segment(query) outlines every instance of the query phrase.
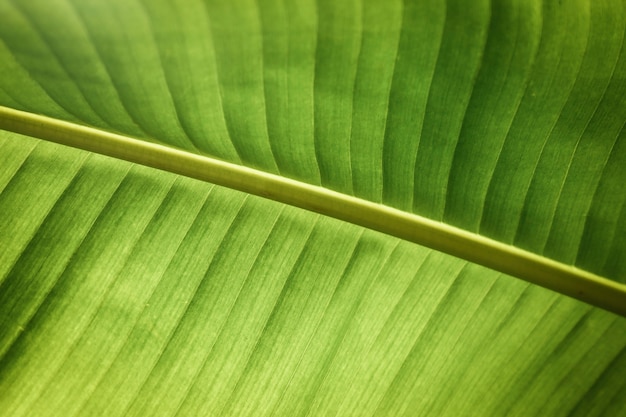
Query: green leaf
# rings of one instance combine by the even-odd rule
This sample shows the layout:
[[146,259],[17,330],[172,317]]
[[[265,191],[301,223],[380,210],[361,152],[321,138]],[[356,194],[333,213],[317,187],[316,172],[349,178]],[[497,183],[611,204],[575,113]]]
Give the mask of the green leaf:
[[[0,221],[0,416],[254,415],[619,415],[626,412],[626,319],[564,295],[571,295],[623,314],[626,303],[626,129],[625,1],[530,1],[351,1],[0,0],[0,107]],[[508,273],[556,289],[563,294],[511,277]],[[80,147],[74,150],[36,137]],[[454,255],[500,269],[503,274]],[[551,284],[553,271],[567,271]]]

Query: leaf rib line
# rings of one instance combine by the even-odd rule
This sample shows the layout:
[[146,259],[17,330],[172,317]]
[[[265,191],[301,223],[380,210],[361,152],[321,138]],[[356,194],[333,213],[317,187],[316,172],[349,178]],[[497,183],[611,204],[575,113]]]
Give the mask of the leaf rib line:
[[[52,390],[54,390],[54,380],[62,380],[63,372],[67,372],[64,368],[71,362],[72,357],[80,347],[80,344],[85,342],[86,335],[93,326],[98,317],[99,312],[103,310],[103,307],[116,283],[120,278],[120,272],[117,272],[108,284],[98,299],[94,301],[93,308],[93,312],[85,311],[81,314],[90,314],[91,316],[79,332],[80,335],[70,342],[66,352],[63,354],[64,358],[55,366],[56,370],[47,377],[48,381],[45,385],[34,398],[30,405],[29,411],[37,410],[37,403],[41,404],[46,395]],[[167,194],[165,194],[152,215],[150,220],[145,224],[141,232],[132,244],[132,248],[129,252],[120,269],[121,272],[128,263],[144,235],[150,223],[154,221],[158,208],[162,206],[165,200]],[[60,281],[67,270],[68,263],[66,267],[55,283],[55,287]],[[89,231],[81,242],[81,244],[93,231],[91,227]],[[171,192],[174,180],[169,184],[168,193]],[[108,204],[106,204],[98,217],[106,210]],[[123,179],[115,190],[118,191],[123,181]],[[129,172],[128,171],[123,178],[127,180]],[[108,201],[110,203],[115,193],[113,193]],[[43,304],[43,303],[38,307],[38,311]],[[47,296],[45,301],[49,301]],[[71,255],[73,256],[78,250]]]
[[0,106],[0,129],[6,130],[144,165],[252,194],[329,216],[438,250],[519,278],[605,309],[626,317],[626,285],[611,280],[563,263],[436,221],[386,206],[254,169],[92,128]]
[[150,39],[158,57],[159,63],[161,67],[164,81],[164,85],[166,88],[169,101],[172,105],[174,113],[176,124],[184,135],[184,140],[185,138],[197,153],[202,152],[194,136],[189,130],[187,124],[181,116],[182,111],[179,102],[175,97],[174,90],[172,87],[171,73],[166,67],[164,59],[164,52],[156,37],[154,27],[156,26],[150,13],[148,12],[147,7],[142,1],[138,1],[137,4],[141,9],[150,29]]
[[[181,410],[184,404],[188,399],[191,392],[195,385],[197,385],[201,374],[206,368],[210,357],[212,356],[215,346],[219,344],[220,337],[223,335],[225,328],[227,328],[233,312],[239,302],[241,294],[244,289],[249,282],[250,276],[256,265],[258,265],[261,254],[270,237],[274,232],[279,221],[284,214],[284,206],[273,221],[271,228],[265,237],[262,245],[260,245],[254,256],[254,260],[247,269],[246,276],[242,281],[235,297],[229,306],[228,313],[219,326],[217,333],[212,343],[206,346],[207,352],[201,360],[199,366],[195,370],[193,376],[185,388],[184,393],[180,399],[172,416],[177,416],[181,415]],[[205,276],[209,273],[210,266]]]
[[[63,191],[57,198],[54,203],[48,210],[40,223],[32,233],[27,242],[23,247],[19,256],[13,262],[7,270],[8,271],[4,277],[0,277],[0,294],[7,293],[5,286],[10,286],[14,276],[17,276],[16,269],[19,265],[24,255],[31,248],[41,232],[42,227],[46,221],[57,208],[60,202],[68,192],[77,178],[79,173],[83,169],[86,157],[80,164],[72,177],[67,183]],[[68,265],[69,259],[63,267],[61,271],[45,292],[41,298],[41,302],[37,303],[30,313],[25,316],[21,317],[21,322],[16,323],[23,329],[19,333],[9,338],[7,342],[0,345],[0,365],[4,361],[7,354],[21,337],[23,333],[29,326],[32,320],[46,301],[49,295],[54,289]],[[0,324],[4,329],[12,320],[11,315],[6,319],[0,320]],[[15,178],[24,165],[23,163],[11,179]],[[70,258],[74,256],[76,250],[73,250]],[[30,156],[35,148],[28,152]],[[19,300],[12,305],[15,307],[15,303],[19,303]],[[80,241],[84,240],[85,235]]]
[[[46,35],[45,31],[41,29],[39,25],[34,21],[32,16],[17,2],[11,1],[13,7],[28,24],[39,40],[43,43],[45,47],[54,58],[55,63],[59,65],[63,72],[77,89],[84,103],[92,114],[98,118],[97,122],[109,127],[110,125],[100,113],[94,108],[92,103],[89,99],[89,94],[86,93],[80,84],[73,76],[72,72],[63,61],[59,55],[53,44]],[[76,117],[81,117],[62,105],[54,98],[53,100],[69,113]],[[36,80],[37,84],[45,91],[48,96],[52,98],[51,95],[41,82]],[[26,67],[16,60],[20,65],[29,75],[34,80],[35,80]]]
[[[325,306],[323,312],[319,317],[307,340],[306,344],[302,350],[296,364],[287,379],[287,383],[284,384],[280,397],[274,403],[270,417],[276,416],[277,410],[285,398],[289,389],[292,385],[294,379],[300,370],[305,359],[308,351],[315,337],[319,332],[323,322],[328,321],[329,309],[333,303],[337,296],[337,291],[343,280],[345,280],[351,264],[357,255],[357,249],[362,241],[364,231],[360,231],[352,250],[350,257],[345,263],[340,277],[335,283],[332,294]],[[326,376],[329,362],[325,361],[327,355],[324,355],[322,361],[325,365],[321,371]],[[346,332],[342,332],[338,337],[342,342]],[[303,368],[303,372],[307,371]],[[343,328],[346,329],[344,324]]]
[[260,331],[256,332],[256,339],[250,351],[246,356],[246,362],[238,376],[234,386],[227,395],[226,400],[220,407],[218,412],[212,415],[226,415],[225,411],[233,401],[233,398],[241,388],[244,379],[253,365],[253,362],[260,349],[259,349],[267,336],[267,332],[273,324],[276,316],[280,310],[285,299],[290,286],[293,285],[294,277],[304,256],[307,249],[311,244],[312,236],[320,221],[318,216],[314,221],[310,228],[305,241],[299,252],[297,259],[292,265],[288,274],[285,276],[280,293],[275,299],[271,310],[267,316]]
[[[136,126],[139,131],[149,137],[151,136],[130,111],[126,101],[123,97],[122,88],[112,74],[112,72],[107,62],[103,57],[99,48],[98,48],[90,29],[81,15],[79,10],[71,0],[66,0],[66,4],[71,8],[80,23],[85,35],[87,38],[90,45],[98,58],[99,62],[102,66],[111,85],[118,99],[120,104],[124,111],[128,116],[131,122]],[[110,122],[108,126],[113,126]]]
[[[358,302],[354,304],[341,328],[340,335],[337,339],[330,355],[326,360],[326,364],[322,371],[320,380],[316,385],[310,401],[307,407],[303,409],[302,414],[305,417],[310,417],[315,410],[314,406],[322,387],[327,386],[329,377],[332,373],[333,369],[340,360],[338,355],[343,347],[348,334],[355,326],[355,322],[359,312],[363,310],[363,306],[365,302],[365,294],[371,293],[373,285],[380,275],[386,268],[392,256],[398,249],[400,242],[398,241],[386,256],[380,266],[361,290]],[[364,234],[359,237],[359,241],[362,243]],[[316,402],[323,402],[323,399]],[[275,416],[275,413],[270,416]]]

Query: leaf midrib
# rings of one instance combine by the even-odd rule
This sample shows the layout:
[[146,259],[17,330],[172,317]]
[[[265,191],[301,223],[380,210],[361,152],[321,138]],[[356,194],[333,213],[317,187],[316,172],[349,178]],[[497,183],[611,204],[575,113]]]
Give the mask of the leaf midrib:
[[441,251],[522,279],[616,313],[626,317],[626,285],[608,279],[569,265],[430,219],[317,186],[257,170],[161,145],[81,125],[0,106],[0,129],[6,130],[159,169],[238,190],[329,216]]

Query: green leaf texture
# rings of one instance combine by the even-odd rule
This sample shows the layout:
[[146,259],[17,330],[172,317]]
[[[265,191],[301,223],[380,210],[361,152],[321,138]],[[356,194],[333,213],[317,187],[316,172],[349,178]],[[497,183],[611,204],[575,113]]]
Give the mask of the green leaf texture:
[[[0,416],[212,416],[249,415],[620,416],[626,412],[626,319],[480,266],[364,228],[252,195],[0,130]],[[626,3],[622,0],[475,0],[358,0],[205,0],[0,0],[0,105],[171,146],[327,188],[437,220],[594,273],[626,284],[626,46]]]

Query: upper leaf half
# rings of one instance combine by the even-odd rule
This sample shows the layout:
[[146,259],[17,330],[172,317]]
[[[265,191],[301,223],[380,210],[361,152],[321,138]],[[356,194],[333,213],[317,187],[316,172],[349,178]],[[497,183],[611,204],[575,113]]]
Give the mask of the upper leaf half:
[[476,1],[418,1],[236,1],[0,1],[0,104],[151,140],[315,184],[445,222],[625,282],[625,233],[626,133],[626,57],[623,40],[626,18],[624,1]]

